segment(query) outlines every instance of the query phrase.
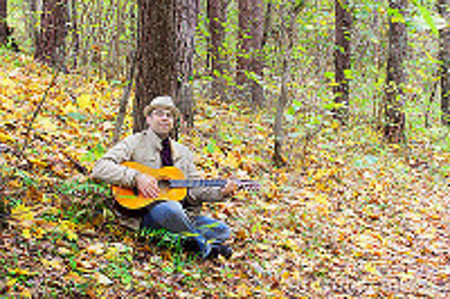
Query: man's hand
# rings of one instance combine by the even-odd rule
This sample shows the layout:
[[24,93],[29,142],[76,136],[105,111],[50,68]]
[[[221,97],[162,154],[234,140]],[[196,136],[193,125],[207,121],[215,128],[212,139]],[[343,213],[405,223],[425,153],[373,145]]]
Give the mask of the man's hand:
[[157,198],[159,195],[160,189],[159,191],[158,182],[154,177],[144,174],[140,173],[142,174],[137,175],[136,180],[136,186],[140,194],[141,194],[145,197],[150,198]]
[[237,190],[237,186],[234,180],[228,180],[226,184],[221,190],[221,194],[223,197],[228,196],[232,196]]

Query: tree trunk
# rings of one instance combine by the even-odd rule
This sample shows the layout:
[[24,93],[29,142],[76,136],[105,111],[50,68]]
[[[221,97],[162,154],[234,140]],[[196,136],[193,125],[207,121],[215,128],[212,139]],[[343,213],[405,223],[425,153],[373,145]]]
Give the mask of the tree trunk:
[[0,46],[4,46],[8,44],[8,34],[9,32],[7,24],[7,0],[0,0]]
[[177,83],[176,68],[178,62],[175,51],[176,32],[175,19],[175,8],[176,0],[159,0],[155,1],[145,0],[138,0],[138,31],[137,50],[138,58],[136,84],[136,96],[134,106],[134,132],[139,132],[147,128],[145,117],[142,113],[145,106],[149,104],[154,97],[164,95],[170,95],[175,99]]
[[334,110],[334,115],[343,125],[347,121],[349,105],[349,80],[345,73],[347,69],[349,71],[351,67],[350,63],[351,53],[350,46],[352,17],[349,9],[348,0],[335,0],[335,41],[336,45],[335,52],[335,74],[336,86],[334,87],[335,103],[341,106],[335,109]]
[[270,30],[272,30],[271,25],[272,27],[272,11],[273,5],[272,0],[269,0],[267,4],[266,13],[265,11],[264,20],[263,35],[262,37],[261,48],[264,48],[265,44],[266,45],[269,35]]
[[263,88],[260,83],[263,73],[262,51],[263,33],[263,15],[262,0],[238,0],[239,14],[239,51],[237,61],[237,72],[236,79],[238,91],[238,96],[243,99],[249,99],[253,103],[261,106],[264,100]]
[[280,7],[280,19],[284,21],[287,14],[291,20],[283,22],[280,26],[282,30],[277,34],[279,38],[275,38],[279,52],[278,56],[281,57],[281,91],[276,108],[276,114],[274,124],[274,153],[272,159],[275,165],[278,167],[285,166],[286,161],[283,157],[283,150],[284,136],[283,131],[284,111],[289,101],[289,86],[291,79],[291,65],[293,48],[297,40],[297,28],[296,24],[298,15],[303,7],[303,1],[295,5],[285,5],[290,8],[285,14],[285,7]]
[[[441,63],[440,69],[441,83],[441,100],[442,122],[445,125],[450,126],[450,109],[449,105],[450,79],[448,75],[450,60],[450,31],[447,25],[443,27],[443,28],[439,30],[439,37],[440,41],[439,50],[439,56]],[[446,24],[448,24],[450,17],[449,11],[448,0],[439,0],[438,5],[438,10],[442,17],[446,20]]]
[[175,54],[177,62],[176,69],[176,76],[175,105],[179,108],[183,118],[189,128],[193,128],[193,108],[192,87],[193,77],[194,45],[195,34],[197,23],[197,16],[199,12],[199,0],[176,0],[176,21],[175,27],[176,31],[176,37]]
[[406,82],[406,77],[404,69],[404,63],[407,57],[407,38],[406,27],[404,18],[407,2],[406,0],[389,0],[390,9],[399,14],[392,14],[389,18],[389,36],[388,57],[387,66],[386,97],[384,109],[385,113],[385,136],[389,143],[398,143],[405,140],[404,130],[405,128],[405,115],[403,110],[405,99],[404,86]]
[[119,140],[121,136],[122,132],[122,126],[124,121],[129,100],[134,80],[137,61],[136,56],[135,49],[129,54],[130,58],[127,60],[131,63],[129,71],[127,75],[127,84],[124,88],[124,92],[120,102],[119,109],[117,116],[117,118],[113,135],[113,144],[116,144]]
[[136,88],[136,97],[134,105],[134,131],[138,132],[146,129],[145,116],[141,114],[143,110],[156,96],[167,95],[172,97],[188,125],[192,125],[193,121],[192,108],[193,104],[192,95],[193,60],[194,50],[194,38],[199,4],[198,0],[160,0],[156,1],[144,0],[138,0],[139,11],[137,53],[139,58],[137,67]]
[[72,66],[75,70],[76,69],[78,65],[78,57],[80,45],[78,27],[78,17],[77,10],[78,8],[76,0],[71,0],[71,12],[72,12],[70,17],[72,22],[71,32],[72,38]]
[[53,67],[58,66],[64,69],[63,61],[65,56],[65,45],[67,33],[67,28],[66,24],[68,20],[67,0],[43,0],[43,11],[41,17],[41,27],[39,36],[37,42],[35,53],[35,58]]
[[276,113],[274,125],[274,151],[273,160],[276,166],[280,167],[284,166],[286,162],[283,157],[282,152],[284,135],[283,130],[284,111],[288,100],[288,89],[287,85],[290,77],[290,68],[289,61],[290,57],[283,57],[282,62],[282,69],[281,90],[280,97],[277,103]]
[[219,98],[219,100],[225,100],[225,95],[226,81],[223,75],[227,71],[227,66],[226,59],[223,48],[225,40],[225,24],[227,17],[226,8],[228,3],[224,0],[207,0],[207,13],[209,21],[210,44],[209,49],[209,55],[211,60],[210,69],[212,78],[211,95],[212,98]]

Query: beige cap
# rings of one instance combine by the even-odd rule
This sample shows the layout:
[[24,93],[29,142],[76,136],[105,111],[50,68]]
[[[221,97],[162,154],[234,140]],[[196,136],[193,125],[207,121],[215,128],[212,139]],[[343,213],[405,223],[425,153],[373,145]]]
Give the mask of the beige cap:
[[144,114],[145,116],[149,115],[152,111],[158,108],[162,108],[171,110],[174,114],[175,117],[178,117],[180,113],[179,111],[174,104],[172,98],[169,96],[158,96],[151,101],[151,103],[144,108]]

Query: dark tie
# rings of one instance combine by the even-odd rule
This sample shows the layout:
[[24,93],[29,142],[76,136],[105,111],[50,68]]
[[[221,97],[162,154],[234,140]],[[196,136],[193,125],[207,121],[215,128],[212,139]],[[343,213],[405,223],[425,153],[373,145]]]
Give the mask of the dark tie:
[[162,140],[162,149],[160,153],[161,157],[161,162],[163,167],[166,166],[173,166],[172,152],[171,151],[170,142],[169,138],[165,138],[167,139]]

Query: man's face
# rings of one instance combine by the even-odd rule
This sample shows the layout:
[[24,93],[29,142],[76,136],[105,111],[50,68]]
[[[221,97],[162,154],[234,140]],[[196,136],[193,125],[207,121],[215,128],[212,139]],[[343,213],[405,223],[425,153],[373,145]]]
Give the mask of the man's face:
[[174,123],[174,116],[171,110],[169,109],[160,108],[154,110],[148,115],[146,119],[149,126],[156,134],[165,136],[169,134],[173,127]]

